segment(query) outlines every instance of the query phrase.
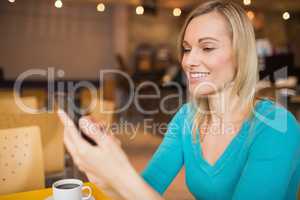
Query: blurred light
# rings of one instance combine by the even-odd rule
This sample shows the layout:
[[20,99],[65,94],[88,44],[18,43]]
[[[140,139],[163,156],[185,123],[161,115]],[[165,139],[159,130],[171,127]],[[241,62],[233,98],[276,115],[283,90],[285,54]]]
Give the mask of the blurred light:
[[104,12],[105,10],[105,5],[103,3],[99,3],[97,6],[97,11],[100,12]]
[[290,15],[289,12],[284,12],[282,16],[283,19],[286,20],[290,19]]
[[56,8],[62,8],[63,4],[61,0],[56,0],[55,5]]
[[251,0],[243,0],[244,5],[249,6],[247,5],[251,5]]
[[252,11],[247,11],[247,15],[250,20],[253,20],[255,17],[255,13]]
[[14,0],[7,0],[11,3],[14,3],[16,1]]
[[173,15],[176,16],[180,16],[181,14],[181,9],[179,8],[174,8],[173,11]]
[[139,15],[143,15],[144,13],[144,7],[142,6],[137,6],[136,9],[136,14]]

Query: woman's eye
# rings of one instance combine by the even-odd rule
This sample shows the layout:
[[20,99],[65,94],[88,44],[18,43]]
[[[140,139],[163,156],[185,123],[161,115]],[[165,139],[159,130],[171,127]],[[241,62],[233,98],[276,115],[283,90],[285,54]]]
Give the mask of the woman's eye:
[[215,48],[210,47],[206,47],[202,49],[204,50],[202,51],[209,52],[215,49]]
[[186,53],[190,52],[191,50],[192,49],[184,48],[183,47],[183,52]]

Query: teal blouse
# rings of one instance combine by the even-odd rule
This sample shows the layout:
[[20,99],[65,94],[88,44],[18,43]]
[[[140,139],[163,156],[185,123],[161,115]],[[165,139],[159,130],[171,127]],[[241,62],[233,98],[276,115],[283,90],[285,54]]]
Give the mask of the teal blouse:
[[168,130],[163,141],[146,167],[142,174],[143,179],[155,190],[162,195],[183,166],[185,167],[186,175],[186,183],[190,191],[197,200],[270,200],[295,200],[299,186],[300,178],[300,128],[299,124],[293,115],[283,107],[276,104],[268,99],[265,99],[256,104],[254,111],[254,117],[244,121],[238,133],[232,140],[214,165],[209,164],[202,156],[201,147],[198,136],[195,143],[192,137],[192,120],[195,112],[190,103],[183,105],[170,122],[168,126]]

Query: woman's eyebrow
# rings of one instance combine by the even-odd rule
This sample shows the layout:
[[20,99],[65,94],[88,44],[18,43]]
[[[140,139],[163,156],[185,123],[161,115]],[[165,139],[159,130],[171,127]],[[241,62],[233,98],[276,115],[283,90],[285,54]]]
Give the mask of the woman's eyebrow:
[[200,43],[206,40],[212,40],[216,42],[220,41],[219,40],[215,38],[211,37],[206,37],[198,39],[198,43]]
[[[211,37],[205,37],[198,39],[198,42],[199,44],[204,41],[209,40],[216,41],[214,42],[219,42],[219,40],[215,38]],[[189,45],[189,43],[188,42],[184,40],[182,43],[182,45]]]

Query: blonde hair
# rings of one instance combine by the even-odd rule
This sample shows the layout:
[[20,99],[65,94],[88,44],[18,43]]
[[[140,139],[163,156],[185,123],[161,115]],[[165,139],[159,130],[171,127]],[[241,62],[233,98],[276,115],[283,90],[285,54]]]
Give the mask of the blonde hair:
[[[182,60],[183,56],[183,50],[182,43],[186,29],[191,20],[199,16],[213,12],[221,14],[227,22],[231,37],[234,55],[237,65],[237,70],[233,81],[232,94],[237,94],[240,99],[239,105],[250,108],[246,118],[252,116],[252,111],[255,104],[256,95],[255,94],[255,88],[258,78],[258,65],[255,42],[255,36],[252,24],[245,12],[239,5],[230,1],[222,0],[212,0],[200,5],[189,14],[181,31],[179,42],[179,60]],[[211,113],[209,109],[207,96],[201,98],[197,98],[194,104],[196,106],[197,110],[193,120],[193,134],[195,140],[198,133],[195,133],[199,130],[206,117],[208,117],[208,120]],[[204,135],[200,134],[200,140],[203,140]]]

